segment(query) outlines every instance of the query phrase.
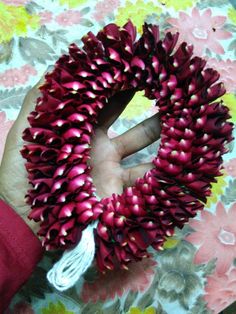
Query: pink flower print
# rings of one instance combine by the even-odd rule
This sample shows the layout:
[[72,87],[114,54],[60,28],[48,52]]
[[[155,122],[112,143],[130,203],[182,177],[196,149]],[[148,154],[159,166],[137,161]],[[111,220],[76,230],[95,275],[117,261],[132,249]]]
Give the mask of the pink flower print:
[[38,74],[37,73],[36,69],[32,66],[28,64],[26,64],[26,65],[22,67],[22,71],[29,76],[30,75],[34,76]]
[[9,70],[6,70],[6,71],[0,74],[0,85],[3,85],[5,87],[10,87],[14,86],[11,75],[10,76]]
[[95,12],[93,15],[96,21],[103,21],[107,15],[108,15],[111,13],[119,6],[120,2],[119,0],[109,0],[111,1],[104,0],[106,1],[101,1],[97,2],[96,6],[95,7]]
[[50,23],[52,20],[52,16],[53,16],[52,12],[48,11],[43,11],[39,13],[40,20],[40,24],[43,25]]
[[99,300],[104,301],[111,298],[114,299],[117,294],[120,298],[126,291],[139,291],[143,292],[149,288],[153,279],[155,272],[156,263],[152,258],[148,258],[138,262],[134,262],[129,265],[129,270],[116,269],[105,274],[100,273],[98,278],[93,282],[85,282],[82,288],[82,293],[81,295],[83,302],[91,301],[95,303]]
[[171,24],[173,27],[167,30],[173,32],[179,31],[180,35],[179,42],[185,41],[190,44],[194,44],[194,53],[198,55],[202,55],[205,49],[208,48],[212,51],[219,54],[223,54],[224,50],[223,46],[219,42],[219,40],[227,39],[233,36],[231,33],[223,29],[223,26],[226,21],[226,16],[212,16],[212,12],[210,8],[201,13],[197,8],[193,8],[190,16],[184,12],[179,12],[179,18],[168,18],[167,22]]
[[236,270],[235,268],[230,271],[228,275],[224,275],[220,276],[217,274],[208,277],[208,281],[205,288],[206,293],[204,297],[205,301],[207,302],[208,306],[213,312],[213,314],[217,314],[219,313],[233,302],[235,301],[236,297]]
[[64,26],[71,26],[75,24],[79,24],[81,20],[82,16],[80,12],[76,10],[68,10],[64,12],[63,12],[56,16],[55,20],[59,25]]
[[1,0],[2,2],[8,5],[19,6],[23,6],[30,0]]
[[234,258],[236,255],[236,230],[235,226],[236,216],[236,203],[233,204],[227,213],[222,203],[218,202],[216,210],[214,214],[206,210],[201,213],[201,221],[194,219],[190,221],[190,226],[196,231],[191,234],[187,236],[186,240],[190,242],[195,245],[200,245],[194,259],[195,263],[199,264],[207,262],[213,258],[217,258],[216,267],[217,273],[221,274],[225,274],[230,267]]
[[224,61],[225,60],[218,60],[214,58],[212,58],[207,61],[207,65],[217,70],[220,74],[221,75],[220,80],[224,83],[227,93],[232,93],[236,91],[236,61],[230,60],[228,59]]
[[0,112],[0,135],[1,133],[0,140],[0,164],[1,162],[4,150],[6,138],[8,133],[14,122],[14,121],[7,120],[5,112]]
[[230,160],[224,164],[224,167],[226,171],[229,176],[236,177],[236,158],[234,158]]
[[9,70],[9,71],[12,78],[13,84],[13,86],[18,85],[24,85],[28,80],[28,75],[22,71],[20,70],[14,69],[13,69]]
[[37,73],[36,69],[34,68],[30,65],[26,65],[19,68],[15,68],[9,69],[2,73],[0,73],[0,85],[1,85],[7,88],[11,88],[16,86],[19,85],[24,85],[28,80],[30,75],[36,75]]
[[3,74],[0,74],[0,85],[2,85],[5,87],[13,87],[17,85],[21,85],[26,83],[27,79],[27,76],[22,73],[17,69],[15,68],[13,69],[6,70]]

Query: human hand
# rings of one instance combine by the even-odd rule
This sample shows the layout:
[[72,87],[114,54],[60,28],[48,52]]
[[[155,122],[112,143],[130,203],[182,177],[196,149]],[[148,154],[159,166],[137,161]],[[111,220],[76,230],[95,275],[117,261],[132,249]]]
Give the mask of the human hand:
[[96,190],[96,194],[101,198],[110,196],[114,193],[121,194],[124,187],[132,186],[138,177],[142,177],[149,170],[153,168],[153,164],[151,162],[138,165],[134,167],[126,168],[122,168],[121,163],[122,159],[140,150],[156,141],[160,135],[160,122],[157,113],[121,135],[111,139],[108,136],[108,129],[124,110],[134,95],[134,91],[126,91],[124,92],[120,92],[111,97],[108,103],[99,115],[97,127],[91,143],[91,157],[90,164],[92,168],[92,172],[91,173]]
[[9,132],[7,137],[2,160],[0,167],[0,197],[14,209],[22,218],[32,230],[36,234],[39,228],[39,224],[27,218],[31,208],[25,203],[25,196],[29,187],[27,176],[27,172],[24,166],[25,162],[19,151],[23,148],[24,143],[22,136],[23,131],[29,124],[27,120],[27,117],[34,108],[36,103],[36,99],[40,94],[38,87],[43,83],[43,79],[41,79],[36,86],[33,87],[28,93],[25,98],[20,112],[15,122]]
[[[121,165],[122,159],[147,146],[159,138],[160,130],[160,126],[157,114],[148,119],[116,138],[110,139],[107,134],[108,129],[119,116],[128,104],[134,93],[133,91],[119,92],[111,98],[108,103],[99,115],[98,124],[95,130],[91,145],[91,155],[90,166],[93,168],[91,174],[97,191],[97,195],[101,197],[107,197],[114,193],[122,193],[124,187],[132,185],[136,178],[143,176],[145,172],[154,166],[150,163],[142,164],[135,167],[124,169]],[[40,94],[38,87],[43,81],[42,79],[26,96],[18,117],[10,131],[7,138],[3,157],[0,169],[0,195],[23,219],[36,234],[39,228],[39,224],[27,218],[30,212],[30,208],[25,202],[25,196],[29,187],[27,176],[27,172],[24,165],[25,162],[20,153],[24,143],[22,137],[22,133],[25,128],[29,126],[27,119],[28,115],[35,107],[36,100]]]

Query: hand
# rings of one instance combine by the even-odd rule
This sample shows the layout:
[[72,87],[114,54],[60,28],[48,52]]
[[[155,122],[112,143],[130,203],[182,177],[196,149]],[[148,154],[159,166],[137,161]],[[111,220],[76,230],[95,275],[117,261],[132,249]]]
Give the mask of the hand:
[[25,161],[20,154],[20,150],[23,148],[24,142],[22,138],[22,133],[25,128],[29,126],[27,118],[29,114],[35,107],[37,97],[41,94],[38,88],[41,83],[43,83],[43,78],[36,86],[29,91],[25,98],[20,112],[14,124],[8,134],[6,142],[2,161],[0,167],[0,197],[4,200],[19,214],[32,230],[36,234],[39,228],[39,224],[27,218],[31,208],[25,203],[25,196],[29,187],[25,166]]
[[[91,159],[90,164],[92,168],[91,174],[97,191],[97,195],[101,197],[107,197],[114,193],[122,193],[124,187],[133,185],[136,178],[143,176],[145,172],[153,167],[152,163],[141,164],[135,167],[123,169],[120,163],[122,159],[147,146],[159,138],[160,131],[159,116],[155,115],[134,127],[116,138],[110,139],[107,134],[108,129],[119,116],[125,108],[135,92],[127,91],[118,93],[111,98],[109,102],[99,115],[98,124],[93,137],[91,145]],[[24,166],[25,162],[20,153],[24,143],[22,139],[22,133],[25,128],[29,126],[27,118],[30,112],[34,109],[37,97],[41,94],[38,89],[40,81],[26,96],[18,117],[10,131],[7,138],[3,157],[0,169],[0,195],[24,220],[36,234],[39,228],[39,224],[27,218],[31,208],[25,202],[25,196],[29,187],[26,170]]]
[[107,134],[109,128],[122,112],[134,95],[134,91],[126,91],[118,93],[111,97],[108,103],[99,115],[98,123],[91,145],[91,157],[90,164],[92,167],[92,172],[91,172],[94,184],[96,188],[96,195],[102,198],[111,196],[114,193],[121,194],[124,187],[132,186],[138,177],[142,177],[149,170],[153,168],[153,164],[151,162],[142,164],[129,168],[123,168],[121,165],[121,160],[126,157],[140,150],[154,142],[160,137],[160,122],[157,114],[156,114],[137,125],[123,134],[112,139],[109,138]]

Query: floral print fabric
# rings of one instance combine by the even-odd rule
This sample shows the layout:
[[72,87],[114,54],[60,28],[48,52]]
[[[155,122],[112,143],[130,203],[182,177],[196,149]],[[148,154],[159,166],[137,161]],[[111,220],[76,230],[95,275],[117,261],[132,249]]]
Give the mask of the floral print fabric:
[[[48,252],[27,283],[15,297],[8,310],[7,314],[48,314],[92,314],[97,313],[114,314],[118,313],[131,314],[197,314],[218,313],[236,300],[236,152],[234,142],[228,146],[229,153],[224,156],[224,175],[213,184],[212,194],[208,199],[205,210],[187,224],[183,230],[176,230],[174,237],[168,239],[162,252],[151,252],[151,258],[131,265],[128,271],[122,270],[102,275],[93,267],[85,274],[83,279],[73,288],[63,293],[59,293],[51,288],[46,279],[46,273],[58,256]],[[40,78],[49,66],[54,64],[58,57],[67,51],[69,43],[74,42],[81,46],[81,36],[89,31],[96,32],[106,24],[112,22],[123,25],[130,17],[140,33],[143,22],[159,24],[161,33],[169,31],[180,32],[180,41],[185,40],[194,46],[194,53],[205,58],[209,67],[214,67],[219,71],[227,92],[222,98],[229,108],[232,122],[236,123],[236,10],[232,1],[224,0],[99,0],[0,0],[0,160],[1,160],[7,134],[18,114],[25,96],[28,91]],[[158,108],[154,107],[152,101],[145,98],[142,92],[138,92],[109,132],[112,138],[157,112]],[[158,143],[154,143],[133,156],[127,158],[123,161],[124,165],[132,165],[150,160],[156,153]]]

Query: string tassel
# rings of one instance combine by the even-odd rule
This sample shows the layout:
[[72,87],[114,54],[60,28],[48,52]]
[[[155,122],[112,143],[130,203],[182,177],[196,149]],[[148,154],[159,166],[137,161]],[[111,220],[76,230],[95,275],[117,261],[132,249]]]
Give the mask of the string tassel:
[[52,268],[47,274],[47,278],[51,285],[55,287],[58,291],[64,291],[68,289],[74,285],[86,271],[92,263],[94,259],[95,253],[95,249],[94,228],[96,228],[97,223],[93,223],[95,224],[90,225],[83,231],[82,236],[80,241],[76,247],[70,250],[65,251],[62,257]]

